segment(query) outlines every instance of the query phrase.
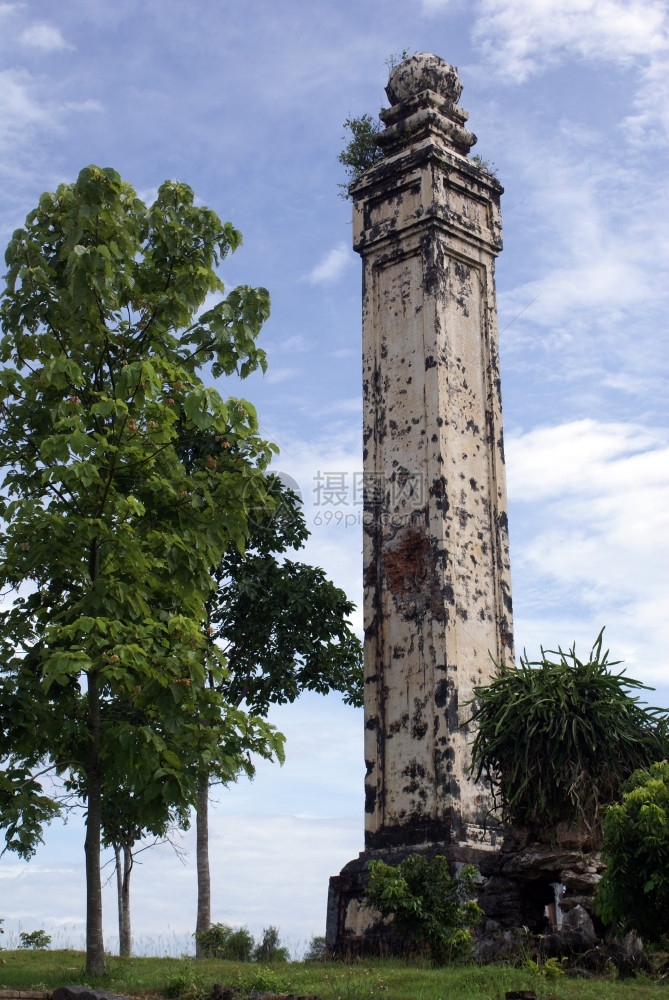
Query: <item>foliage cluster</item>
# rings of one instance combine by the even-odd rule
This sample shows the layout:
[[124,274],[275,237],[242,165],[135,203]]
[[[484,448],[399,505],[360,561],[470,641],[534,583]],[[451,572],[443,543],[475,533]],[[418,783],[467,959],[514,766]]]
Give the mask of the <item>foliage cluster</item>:
[[357,702],[360,689],[360,645],[345,620],[353,606],[320,570],[276,557],[305,540],[307,526],[290,504],[266,468],[276,448],[260,436],[254,407],[244,399],[223,399],[202,381],[202,373],[245,376],[267,364],[256,340],[270,307],[267,290],[240,286],[226,295],[215,267],[241,244],[241,234],[209,209],[196,205],[192,189],[178,182],[165,182],[152,205],[145,205],[114,170],[90,165],[75,181],[44,195],[6,248],[6,287],[2,295],[0,354],[0,585],[4,598],[0,617],[0,820],[7,848],[28,859],[41,839],[44,825],[65,806],[63,797],[86,805],[87,936],[90,972],[104,970],[101,912],[100,845],[113,846],[117,857],[122,942],[130,943],[129,885],[133,844],[147,833],[163,837],[171,824],[186,826],[209,781],[232,782],[241,771],[253,774],[252,754],[282,759],[283,737],[262,717],[274,701],[292,701],[304,688],[325,692],[338,687]]
[[651,765],[649,769],[635,771],[625,784],[621,803],[610,806],[605,815],[603,825],[603,855],[607,866],[597,890],[597,910],[602,919],[624,930],[635,929],[647,942],[669,942],[669,762],[665,760]]
[[474,900],[476,882],[479,874],[473,866],[467,864],[455,876],[451,875],[448,861],[440,855],[431,858],[413,853],[395,867],[380,860],[368,862],[369,880],[365,893],[366,905],[378,911],[383,918],[393,916],[393,929],[427,946],[434,964],[441,965],[466,955],[471,951],[472,943],[469,929],[479,922],[484,913]]
[[290,959],[288,949],[280,944],[279,930],[274,925],[264,929],[261,940],[257,942],[246,927],[236,928],[220,922],[212,924],[209,930],[196,934],[200,953],[204,957],[241,962],[286,962]]
[[[206,685],[206,677],[222,678],[223,663],[208,651],[202,626],[214,568],[230,543],[242,549],[248,534],[249,508],[269,505],[264,470],[274,449],[259,436],[255,411],[248,401],[223,398],[203,384],[199,371],[207,364],[215,377],[266,367],[255,339],[270,309],[267,290],[240,286],[201,313],[207,295],[224,292],[214,266],[241,243],[240,233],[210,210],[198,206],[188,185],[166,181],[152,206],[145,206],[114,170],[90,166],[75,181],[45,195],[9,243],[0,319],[0,466],[4,471],[0,504],[1,585],[5,593],[0,628],[0,809],[7,847],[29,858],[47,821],[63,806],[44,790],[45,773],[57,774],[69,794],[87,804],[87,922],[91,970],[104,970],[99,875],[100,838],[116,816],[131,814],[133,827],[161,834],[172,817],[186,818],[203,769],[225,781],[236,776],[244,753],[281,754],[281,740],[270,725],[228,704],[218,687]],[[211,435],[211,449],[187,469],[175,444],[201,432]]]
[[580,661],[573,645],[569,651],[542,651],[540,660],[530,661],[525,652],[518,665],[499,665],[489,686],[476,688],[470,722],[477,728],[472,747],[472,768],[477,779],[486,778],[506,824],[533,827],[540,834],[553,834],[558,823],[579,825],[598,841],[603,809],[618,798],[622,784],[636,768],[645,767],[667,755],[667,711],[645,706],[631,693],[646,686],[611,669],[620,661],[611,662],[603,648],[603,629],[594,644],[587,660]]
[[32,932],[20,932],[19,936],[20,942],[19,948],[30,949],[44,949],[48,948],[51,942],[51,936],[47,934],[42,928]]
[[326,940],[324,936],[313,936],[310,940],[308,948],[303,957],[303,961],[326,961],[328,954]]
[[340,185],[344,190],[341,197],[348,198],[348,186],[360,177],[364,171],[384,157],[383,153],[377,143],[377,137],[383,128],[382,124],[370,115],[365,113],[357,117],[347,118],[344,123],[344,127],[350,133],[350,137],[344,136],[346,144],[343,150],[339,155],[338,160],[346,169],[348,180],[347,185]]

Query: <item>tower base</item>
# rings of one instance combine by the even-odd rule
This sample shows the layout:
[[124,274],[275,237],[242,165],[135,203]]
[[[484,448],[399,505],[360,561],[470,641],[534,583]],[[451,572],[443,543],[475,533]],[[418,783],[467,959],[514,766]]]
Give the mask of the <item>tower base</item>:
[[416,947],[403,936],[393,933],[391,921],[380,919],[377,912],[365,906],[365,891],[368,879],[368,863],[372,860],[381,860],[388,864],[398,865],[410,854],[416,853],[431,857],[441,855],[447,858],[454,873],[465,864],[473,864],[482,875],[477,901],[485,913],[486,925],[500,928],[525,927],[537,935],[551,929],[545,910],[557,899],[555,885],[564,887],[560,908],[564,913],[578,903],[593,913],[592,897],[604,867],[598,852],[581,848],[575,844],[547,844],[534,841],[525,830],[506,831],[500,827],[487,832],[486,840],[478,843],[441,843],[365,850],[346,865],[339,874],[330,878],[327,909],[326,942],[329,951],[334,957],[381,956],[406,954]]

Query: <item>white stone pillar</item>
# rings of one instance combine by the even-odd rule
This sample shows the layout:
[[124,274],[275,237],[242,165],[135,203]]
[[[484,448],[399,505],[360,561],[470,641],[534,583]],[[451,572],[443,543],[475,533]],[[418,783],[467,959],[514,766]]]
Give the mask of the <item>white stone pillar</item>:
[[354,247],[363,260],[364,470],[366,491],[364,538],[366,849],[446,843],[473,844],[484,842],[483,825],[490,803],[486,790],[467,777],[469,732],[460,728],[469,713],[463,705],[490,676],[494,663],[512,658],[511,600],[494,273],[494,258],[501,249],[500,183],[466,155],[477,138],[463,127],[468,114],[456,106],[462,89],[455,69],[436,56],[419,53],[392,70],[387,90],[392,107],[381,115],[387,127],[379,137],[385,156],[353,185]]

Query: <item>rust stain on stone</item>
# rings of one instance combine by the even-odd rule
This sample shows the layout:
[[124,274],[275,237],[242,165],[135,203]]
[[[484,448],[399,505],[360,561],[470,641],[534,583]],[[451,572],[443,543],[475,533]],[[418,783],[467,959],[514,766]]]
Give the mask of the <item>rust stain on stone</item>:
[[387,543],[382,556],[383,564],[383,576],[401,614],[407,619],[422,619],[428,610],[436,620],[444,622],[446,615],[443,595],[440,587],[439,556],[423,527],[412,525],[400,530],[393,541]]

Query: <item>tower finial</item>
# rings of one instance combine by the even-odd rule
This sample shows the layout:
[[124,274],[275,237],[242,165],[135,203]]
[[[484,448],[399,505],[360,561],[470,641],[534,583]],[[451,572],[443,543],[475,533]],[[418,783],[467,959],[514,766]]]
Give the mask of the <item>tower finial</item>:
[[457,68],[434,54],[424,52],[412,55],[391,70],[386,91],[389,100],[393,106],[425,90],[430,90],[456,105],[462,92],[462,85],[459,78]]

